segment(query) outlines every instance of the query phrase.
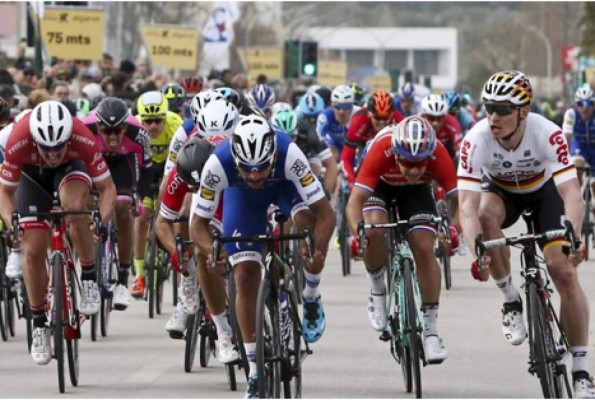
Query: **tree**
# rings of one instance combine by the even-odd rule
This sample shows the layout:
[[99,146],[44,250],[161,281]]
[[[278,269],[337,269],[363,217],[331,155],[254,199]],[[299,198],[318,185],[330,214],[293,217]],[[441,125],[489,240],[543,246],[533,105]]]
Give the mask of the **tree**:
[[585,2],[584,14],[579,24],[582,28],[582,34],[581,41],[582,53],[586,55],[595,55],[595,3],[591,2]]

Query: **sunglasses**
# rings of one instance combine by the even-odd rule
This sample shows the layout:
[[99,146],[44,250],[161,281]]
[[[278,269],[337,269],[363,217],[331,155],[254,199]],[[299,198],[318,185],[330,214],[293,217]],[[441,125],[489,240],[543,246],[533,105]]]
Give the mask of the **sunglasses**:
[[105,136],[115,135],[117,136],[121,134],[125,131],[125,127],[124,126],[114,127],[102,126],[98,126],[98,131],[102,134],[107,135]]
[[516,110],[520,108],[519,106],[504,105],[486,104],[484,105],[486,113],[491,115],[495,113],[499,115],[500,116],[506,116],[510,115]]
[[419,168],[419,169],[424,168],[427,166],[428,160],[426,159],[419,161],[412,161],[402,157],[397,157],[397,162],[402,166],[406,168],[406,169]]
[[583,108],[590,107],[594,105],[594,102],[592,101],[587,100],[583,100],[578,102],[577,101],[577,106]]
[[434,122],[441,122],[444,120],[444,116],[440,116],[424,115],[424,119],[431,123]]
[[247,173],[254,172],[261,172],[267,169],[271,166],[271,160],[270,160],[260,164],[256,165],[252,165],[244,164],[240,162],[237,162],[237,166],[245,172]]
[[68,145],[68,141],[54,146],[48,146],[41,144],[37,143],[38,148],[42,150],[44,153],[55,152],[59,152],[63,149]]
[[338,104],[333,104],[333,108],[337,109],[338,110],[351,110],[353,107],[353,105],[349,103],[336,103]]
[[141,122],[146,125],[159,124],[163,122],[165,120],[162,118],[159,118],[155,119],[145,119]]

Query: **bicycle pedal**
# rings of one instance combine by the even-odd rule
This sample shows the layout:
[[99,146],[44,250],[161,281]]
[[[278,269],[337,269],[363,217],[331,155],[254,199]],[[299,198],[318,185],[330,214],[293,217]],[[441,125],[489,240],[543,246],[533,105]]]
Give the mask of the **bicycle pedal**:
[[386,331],[383,331],[379,337],[379,340],[386,342],[390,340],[391,338],[391,336],[389,332],[385,330]]

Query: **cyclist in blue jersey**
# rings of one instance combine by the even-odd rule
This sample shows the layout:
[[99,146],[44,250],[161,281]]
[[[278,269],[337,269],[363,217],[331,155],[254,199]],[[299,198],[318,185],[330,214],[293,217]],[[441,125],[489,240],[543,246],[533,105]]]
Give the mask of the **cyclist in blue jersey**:
[[302,322],[304,339],[310,343],[316,342],[322,335],[326,326],[319,285],[327,253],[329,240],[335,226],[335,214],[318,179],[313,175],[305,156],[287,134],[272,127],[266,118],[254,115],[242,118],[231,137],[220,143],[207,161],[204,167],[191,229],[200,253],[208,256],[208,264],[217,269],[225,268],[227,261],[231,262],[237,287],[237,310],[239,323],[249,364],[249,377],[246,398],[257,397],[256,352],[255,334],[256,330],[256,300],[261,277],[262,245],[251,243],[225,244],[218,261],[212,259],[213,243],[208,224],[213,217],[223,194],[225,205],[223,212],[223,236],[237,235],[249,236],[267,233],[267,210],[270,204],[278,205],[283,214],[292,218],[297,227],[308,227],[314,235],[314,261],[304,260],[305,287],[303,293],[304,314]]
[[393,101],[395,109],[399,111],[404,117],[406,117],[417,114],[418,110],[415,101],[415,88],[413,84],[407,81],[401,88],[401,92],[399,96],[395,96]]
[[462,128],[463,132],[463,137],[476,122],[471,113],[465,108],[461,106],[461,97],[458,92],[454,90],[450,90],[443,94],[443,98],[447,105],[448,111],[449,114],[457,118]]
[[[570,150],[575,166],[583,169],[588,162],[591,168],[595,168],[595,97],[593,92],[590,87],[580,87],[575,93],[575,97],[576,107],[569,108],[565,113],[562,130],[570,144]],[[582,187],[582,179],[583,171],[579,170],[578,174],[579,183]]]

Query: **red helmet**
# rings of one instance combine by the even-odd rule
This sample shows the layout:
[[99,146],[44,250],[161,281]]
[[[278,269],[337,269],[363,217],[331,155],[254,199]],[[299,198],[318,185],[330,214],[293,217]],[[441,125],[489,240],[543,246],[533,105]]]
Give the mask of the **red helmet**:
[[374,117],[380,119],[388,119],[391,115],[394,109],[393,100],[392,96],[387,92],[383,90],[378,90],[373,92],[369,99],[367,103],[367,108],[369,112],[371,112]]
[[186,92],[187,97],[192,97],[198,93],[203,90],[203,81],[201,77],[187,77],[179,79],[179,83]]

